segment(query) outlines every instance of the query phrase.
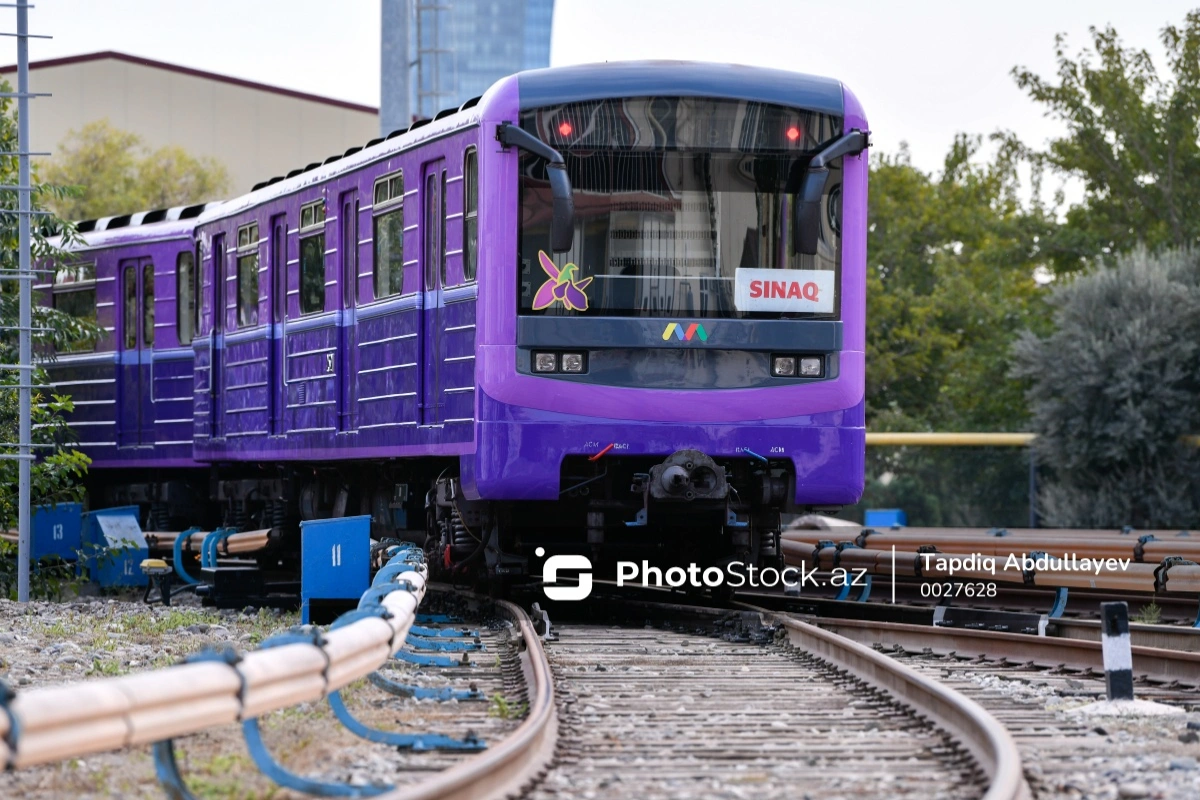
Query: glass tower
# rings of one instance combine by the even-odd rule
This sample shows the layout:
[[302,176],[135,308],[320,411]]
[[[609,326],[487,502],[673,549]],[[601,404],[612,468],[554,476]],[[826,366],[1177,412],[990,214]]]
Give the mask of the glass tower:
[[498,79],[519,70],[548,67],[554,0],[382,0],[382,77],[381,128],[383,133],[407,126],[414,118],[429,117],[444,108],[455,106],[472,97],[479,96]]

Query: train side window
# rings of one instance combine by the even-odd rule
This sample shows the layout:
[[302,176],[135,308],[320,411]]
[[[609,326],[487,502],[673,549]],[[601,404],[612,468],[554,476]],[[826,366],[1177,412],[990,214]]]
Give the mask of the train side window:
[[194,311],[192,326],[193,334],[199,333],[201,327],[202,305],[201,296],[202,286],[201,269],[203,262],[203,255],[201,245],[198,240],[195,245],[192,293],[191,305]]
[[[325,239],[324,233],[325,207],[324,199],[301,207],[300,250],[300,278],[299,297],[301,315],[325,311],[325,261],[324,257]],[[306,229],[311,230],[312,235],[306,235]]]
[[176,320],[177,338],[180,345],[186,345],[191,343],[194,337],[195,302],[194,283],[194,254],[189,250],[178,253],[177,257],[176,276]]
[[478,256],[478,197],[477,152],[473,146],[467,150],[464,161],[464,201],[463,234],[463,266],[464,280],[470,282],[476,279]]
[[259,260],[258,256],[259,238],[258,223],[254,222],[238,228],[237,287],[237,315],[239,328],[253,327],[258,324],[259,302]]
[[123,270],[122,282],[124,302],[123,311],[123,346],[125,350],[134,350],[137,345],[137,291],[135,266],[126,266]]
[[439,256],[441,279],[441,284],[444,288],[447,284],[447,245],[446,241],[447,223],[447,170],[441,170],[441,184],[440,207],[441,226],[439,248]]
[[402,171],[384,176],[377,180],[374,187],[373,243],[374,247],[373,274],[374,299],[379,299],[403,293],[404,243],[404,212],[403,207],[404,185]]
[[304,229],[323,226],[326,218],[325,204],[324,200],[319,200],[302,206],[301,211],[301,229]]
[[154,346],[155,336],[154,269],[152,263],[148,261],[143,265],[142,278],[143,283],[142,292],[142,340],[144,346],[150,347]]
[[[95,322],[97,318],[96,309],[95,264],[78,262],[66,265],[56,270],[52,292],[52,304],[56,310],[79,319]],[[72,350],[93,350],[94,344],[80,344]]]
[[314,313],[323,311],[325,306],[324,267],[324,234],[317,234],[300,240],[300,305],[302,314]]

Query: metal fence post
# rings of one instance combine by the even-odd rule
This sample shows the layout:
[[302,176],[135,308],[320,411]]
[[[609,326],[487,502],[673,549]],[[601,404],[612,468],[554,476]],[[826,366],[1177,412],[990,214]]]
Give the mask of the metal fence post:
[[1029,479],[1028,490],[1029,512],[1029,528],[1038,528],[1037,497],[1037,473],[1035,452],[1031,441],[1027,446],[1029,458]]
[[33,380],[31,342],[32,328],[31,211],[31,181],[29,157],[28,12],[27,0],[17,0],[18,110],[19,216],[19,377],[19,494],[18,517],[19,538],[18,553],[18,602],[28,602],[30,591],[31,525],[31,468],[32,454],[31,387]]

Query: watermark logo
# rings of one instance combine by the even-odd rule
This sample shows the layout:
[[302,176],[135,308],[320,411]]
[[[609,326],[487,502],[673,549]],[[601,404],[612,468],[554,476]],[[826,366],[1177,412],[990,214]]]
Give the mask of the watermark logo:
[[[616,561],[616,586],[636,585],[645,588],[670,588],[715,589],[720,587],[760,589],[783,588],[798,590],[808,587],[869,587],[867,570],[836,568],[827,576],[818,577],[817,569],[808,565],[775,567],[761,567],[754,564],[734,561],[722,566],[702,566],[694,563],[684,566],[657,567],[644,560],[639,563],[630,561]],[[560,601],[580,601],[590,596],[593,587],[592,562],[585,555],[551,555],[542,566],[543,590],[548,599]],[[559,585],[558,576],[563,571],[578,572],[578,583]],[[546,549],[538,546],[534,552],[539,559],[545,557]]]
[[[543,564],[542,573],[544,585],[543,590],[548,599],[561,601],[578,601],[586,599],[592,590],[591,560],[582,555],[555,555],[547,559]],[[579,570],[578,585],[557,586],[559,570]],[[539,559],[545,555],[545,549],[539,546],[534,552]]]
[[669,340],[673,334],[679,341],[691,341],[695,336],[701,341],[707,341],[708,335],[704,327],[698,323],[692,323],[685,328],[680,323],[670,322],[663,331],[662,338],[664,341]]

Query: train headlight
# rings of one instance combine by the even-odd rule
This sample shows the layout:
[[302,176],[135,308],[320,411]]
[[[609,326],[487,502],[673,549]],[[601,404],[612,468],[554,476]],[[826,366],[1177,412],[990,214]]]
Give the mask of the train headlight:
[[582,373],[584,370],[584,355],[581,353],[564,353],[562,356],[562,371],[565,373]]
[[823,372],[823,359],[819,357],[802,357],[799,359],[800,373],[801,377],[821,377]]
[[796,373],[796,358],[789,356],[774,356],[772,359],[772,374],[777,377],[793,377]]
[[556,372],[558,368],[558,356],[554,353],[542,353],[534,353],[534,371],[541,373],[549,373]]

